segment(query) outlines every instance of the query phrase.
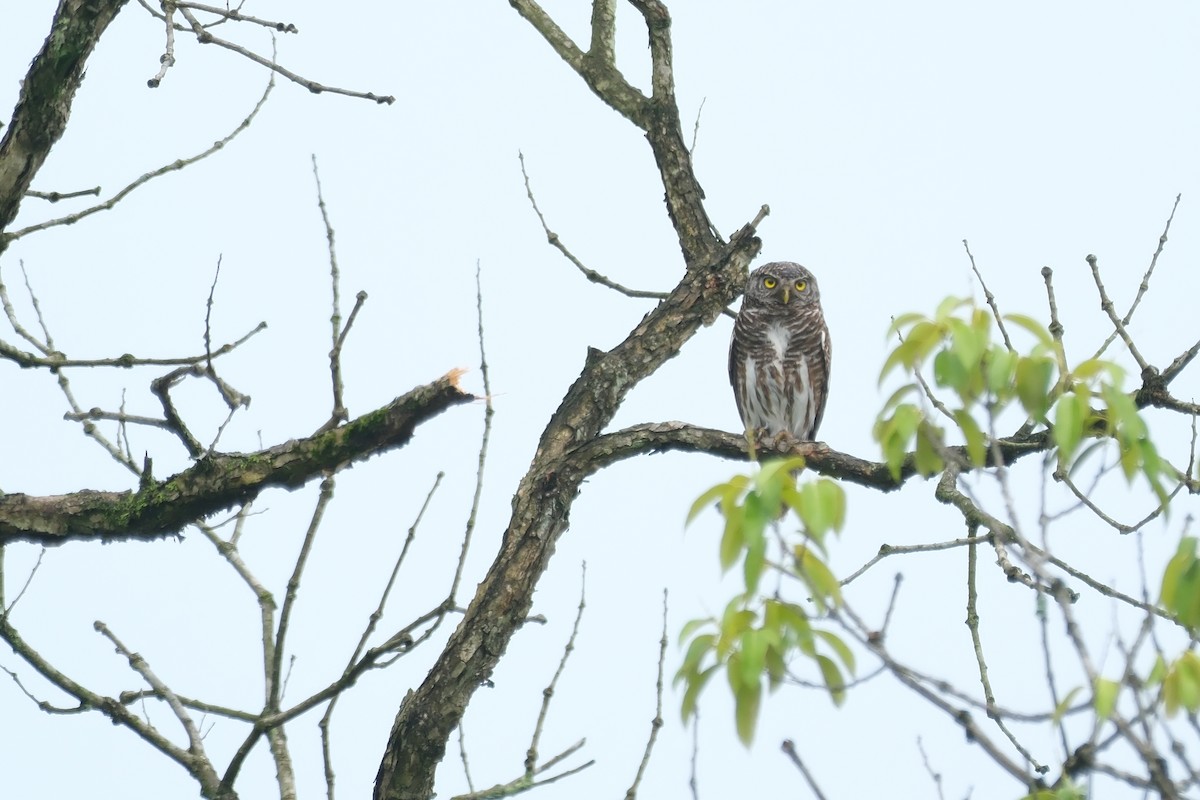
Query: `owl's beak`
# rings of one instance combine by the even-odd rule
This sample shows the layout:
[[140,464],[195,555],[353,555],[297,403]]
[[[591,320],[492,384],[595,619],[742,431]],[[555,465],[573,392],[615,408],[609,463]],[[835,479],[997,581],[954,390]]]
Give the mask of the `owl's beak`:
[[790,294],[790,286],[785,285],[782,290],[782,300],[785,305],[789,302]]

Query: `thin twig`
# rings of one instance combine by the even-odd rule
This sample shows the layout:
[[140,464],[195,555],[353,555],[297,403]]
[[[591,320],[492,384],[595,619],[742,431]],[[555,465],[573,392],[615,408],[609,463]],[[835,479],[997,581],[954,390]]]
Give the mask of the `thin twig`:
[[538,746],[550,705],[558,682],[565,669],[566,664],[575,646],[575,642],[585,607],[586,585],[586,561],[581,566],[581,580],[580,597],[572,630],[564,649],[557,668],[549,684],[543,691],[543,699],[524,763],[525,777],[532,777],[535,773],[538,760]]
[[316,505],[311,516],[302,544],[286,587],[286,592],[279,618],[278,627],[271,650],[273,658],[269,660],[269,673],[266,677],[267,693],[267,710],[278,711],[282,700],[282,665],[286,639],[303,572],[325,512],[333,497],[335,486],[335,478],[330,474],[322,480]]
[[1094,254],[1090,254],[1085,258],[1091,269],[1101,300],[1101,308],[1108,316],[1114,327],[1116,332],[1122,339],[1143,374],[1149,369],[1149,365],[1137,348],[1129,334],[1124,323],[1116,314],[1113,302],[1108,296],[1099,272],[1098,259]]
[[880,561],[890,556],[922,552],[936,552],[971,545],[972,539],[961,538],[949,541],[900,546],[885,544],[881,545],[875,556],[846,578],[840,582],[842,586],[846,586],[855,580]]
[[[469,793],[473,794],[475,791],[474,784],[471,776],[467,751],[465,743],[465,737],[464,720],[460,720],[458,726],[458,741],[460,756]],[[334,800],[331,795],[328,800]]]
[[480,368],[484,391],[484,423],[477,460],[477,469],[474,491],[454,576],[447,602],[451,604],[455,603],[458,590],[461,583],[467,557],[477,522],[478,511],[481,501],[485,469],[494,413],[493,399],[490,387],[490,374],[486,356],[483,316],[481,273],[481,263],[478,259],[476,265],[477,336],[479,344]]
[[47,548],[43,547],[39,549],[37,558],[21,588],[11,602],[6,606],[4,605],[5,599],[2,590],[0,590],[0,616],[9,616],[29,588],[41,565]]
[[562,242],[558,235],[550,230],[533,194],[528,174],[526,170],[523,153],[519,152],[519,160],[528,198],[538,218],[549,243],[557,249],[590,281],[604,286],[628,297],[661,300],[667,297],[667,293],[631,289],[613,281],[602,274],[584,265]]
[[143,175],[127,185],[107,200],[76,213],[28,226],[11,233],[0,234],[6,244],[30,234],[57,226],[73,224],[97,212],[110,210],[132,192],[149,182],[168,173],[180,170],[208,157],[222,149],[250,126],[265,103],[274,87],[274,77],[272,76],[263,93],[249,114],[229,134],[201,152],[193,156],[176,160]]
[[[335,247],[335,233],[330,220],[322,189],[316,156],[314,153],[311,157],[319,210],[325,230],[328,247],[332,293],[331,334],[331,348],[329,353],[333,399],[333,406],[330,419],[319,429],[317,433],[332,429],[349,419],[348,411],[344,404],[344,388],[341,365],[341,345],[344,339],[341,327],[340,294],[340,276]],[[365,294],[359,293],[364,301]]]
[[45,192],[33,190],[26,191],[26,196],[47,201],[51,203],[55,203],[63,200],[86,196],[99,196],[101,191],[101,187],[97,186],[90,189],[79,190],[68,192]]
[[[1122,319],[1124,325],[1129,326],[1135,311],[1149,287],[1149,282],[1168,239],[1169,231],[1182,196],[1180,192],[1176,197],[1163,231],[1159,238],[1148,268],[1143,276],[1136,295],[1130,307]],[[1099,358],[1118,335],[1115,329],[1105,340],[1092,358]]]
[[164,53],[160,58],[160,70],[147,82],[148,88],[158,88],[170,67],[175,64],[175,57],[174,53],[176,24],[173,20],[177,5],[173,0],[163,0],[162,4],[163,8],[162,18],[165,23],[165,34],[166,40]]
[[939,800],[944,800],[944,796],[942,782],[942,774],[933,769],[920,737],[918,735],[917,740],[917,746],[922,758],[923,765],[933,781],[934,782]]
[[185,4],[178,3],[180,12],[188,22],[198,41],[202,44],[213,44],[238,54],[307,89],[315,94],[326,92],[374,101],[378,104],[393,104],[396,98],[390,95],[382,96],[369,92],[363,92],[325,85],[305,78],[276,63],[273,57],[268,59],[239,45],[216,36],[204,27]]
[[977,267],[975,259],[970,249],[968,240],[964,238],[962,242],[971,264],[972,269],[984,292],[986,303],[990,306],[999,329],[1003,337],[1006,348],[1011,352],[1015,352],[993,294],[988,287]]
[[[343,671],[343,679],[353,674],[360,657],[383,615],[388,600],[406,556],[414,540],[420,523],[430,503],[444,476],[444,472],[439,472],[409,530],[375,609],[370,615],[358,642]],[[332,764],[331,741],[330,733],[332,716],[341,693],[332,696],[318,725],[321,737],[322,754],[327,800],[334,800],[335,775]],[[405,646],[411,646],[412,640],[410,635]]]
[[664,669],[668,640],[668,591],[664,587],[663,594],[663,623],[658,664],[656,686],[656,711],[655,716],[651,722],[651,729],[642,758],[639,764],[635,778],[625,795],[625,800],[635,800],[637,791],[649,762],[658,734],[664,723],[662,713],[664,686]]
[[219,254],[215,268],[213,280],[210,286],[210,291],[206,303],[204,326],[204,348],[206,360],[206,364],[210,370],[213,369],[211,343],[212,345],[211,324],[211,317],[214,303],[215,291],[219,278],[220,270],[224,254]]
[[799,755],[794,743],[791,739],[785,739],[781,746],[782,751],[785,753],[798,769],[815,797],[819,800],[826,800],[826,797],[821,790],[814,777],[804,764]]
[[1014,747],[1028,763],[1032,764],[1036,772],[1043,775],[1048,769],[1035,759],[1030,751],[1023,746],[1005,723],[1001,716],[995,713],[996,701],[989,677],[981,640],[977,596],[976,569],[977,561],[978,523],[971,520],[968,524],[968,538],[973,541],[968,547],[967,590],[967,614],[966,621],[970,634],[988,715]]
[[690,154],[694,157],[697,145],[699,131],[702,112],[707,98],[703,97],[697,110],[696,117],[693,128],[693,135],[691,143],[688,149]]

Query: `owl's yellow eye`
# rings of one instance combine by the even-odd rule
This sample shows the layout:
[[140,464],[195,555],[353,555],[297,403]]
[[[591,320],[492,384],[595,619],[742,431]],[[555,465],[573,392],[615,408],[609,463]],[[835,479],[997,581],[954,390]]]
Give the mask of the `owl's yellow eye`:
[[763,286],[767,289],[773,289],[777,284],[776,278],[771,277],[767,277],[763,279]]
[[802,292],[808,287],[806,281],[800,280],[795,283],[795,287],[797,291]]

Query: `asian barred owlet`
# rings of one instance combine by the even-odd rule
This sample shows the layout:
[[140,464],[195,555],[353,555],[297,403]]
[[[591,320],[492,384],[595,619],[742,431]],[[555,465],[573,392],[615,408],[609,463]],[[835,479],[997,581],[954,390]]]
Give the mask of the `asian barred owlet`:
[[772,262],[754,270],[749,276],[741,309],[734,326],[729,355],[729,372],[739,412],[748,435],[814,441],[826,405],[831,361],[831,341],[821,307],[818,288],[813,275],[801,265],[790,262]]

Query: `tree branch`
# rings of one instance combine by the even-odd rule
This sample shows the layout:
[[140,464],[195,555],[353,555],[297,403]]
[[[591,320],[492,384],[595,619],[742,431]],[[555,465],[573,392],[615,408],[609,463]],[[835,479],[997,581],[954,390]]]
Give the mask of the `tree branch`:
[[[23,198],[50,151],[63,134],[70,114],[74,95],[83,79],[86,62],[101,36],[127,0],[60,0],[49,34],[21,84],[21,91],[10,122],[0,143],[0,231],[6,229],[16,216]],[[7,243],[0,237],[0,253]]]
[[212,454],[171,478],[142,487],[136,492],[106,492],[86,490],[67,495],[38,497],[16,494],[0,495],[0,546],[11,541],[27,541],[57,545],[67,541],[99,539],[103,541],[150,539],[176,533],[195,520],[253,498],[268,487],[297,488],[330,470],[336,471],[349,464],[406,444],[417,426],[454,405],[475,399],[458,387],[459,371],[454,371],[436,381],[414,389],[385,406],[333,430],[247,454]]

